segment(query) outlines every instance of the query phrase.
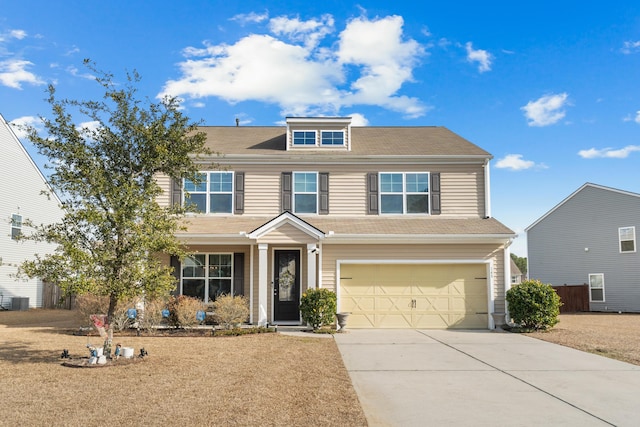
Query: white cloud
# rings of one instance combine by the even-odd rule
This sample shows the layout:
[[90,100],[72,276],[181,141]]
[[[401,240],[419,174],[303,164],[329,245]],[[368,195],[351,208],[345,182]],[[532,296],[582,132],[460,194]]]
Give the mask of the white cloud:
[[528,102],[525,106],[520,108],[525,112],[525,116],[528,120],[528,126],[546,126],[554,124],[565,117],[564,107],[568,104],[568,93],[560,93],[562,94],[547,95],[543,96],[537,100]]
[[300,21],[299,18],[290,19],[286,17],[279,17],[271,19],[269,25],[271,32],[277,36],[286,36],[290,40],[294,42],[302,42],[307,47],[312,48],[316,47],[322,38],[334,31],[334,18],[327,14],[322,16],[320,20],[316,20]]
[[[530,169],[536,166],[535,162],[528,160],[524,160],[522,154],[508,154],[503,158],[498,160],[495,165],[496,168],[504,169],[508,169],[514,171],[518,171],[523,170]],[[542,165],[537,165],[540,167],[545,167]]]
[[640,40],[636,41],[624,41],[623,46],[620,51],[624,54],[631,54],[640,52]]
[[258,14],[254,12],[247,14],[239,14],[234,16],[229,20],[238,22],[242,25],[250,23],[260,23],[266,21],[268,18],[268,11],[262,14]]
[[348,116],[352,118],[351,124],[354,126],[368,126],[369,122],[363,114],[359,113],[353,113],[348,115]]
[[10,30],[4,33],[0,33],[0,42],[4,42],[8,40],[9,39],[16,39],[20,40],[24,39],[27,35],[27,33],[23,30],[18,30],[20,29],[16,30]]
[[250,100],[279,105],[284,115],[336,115],[343,108],[358,105],[372,105],[400,112],[409,117],[420,117],[429,109],[417,99],[397,94],[404,83],[411,82],[413,69],[424,52],[424,48],[414,40],[403,38],[403,19],[397,16],[373,19],[359,18],[349,21],[343,31],[336,36],[333,17],[324,14],[320,19],[303,21],[281,17],[270,19],[271,34],[251,34],[231,44],[206,45],[202,48],[188,47],[183,50],[185,60],[179,64],[181,77],[166,82],[160,97],[166,94],[194,100],[209,97],[217,97],[232,103]]
[[0,84],[16,89],[22,89],[22,83],[26,83],[34,85],[41,85],[46,83],[42,79],[33,73],[27,70],[28,67],[33,65],[31,62],[23,60],[11,59],[10,60],[0,61]]
[[478,62],[478,71],[481,73],[491,70],[492,55],[485,50],[480,49],[474,50],[471,42],[467,42],[465,47],[467,54],[467,62]]
[[27,35],[27,33],[23,30],[11,30],[9,33],[10,37],[20,40],[24,39]]
[[578,153],[579,156],[586,159],[601,158],[617,158],[619,159],[626,158],[633,152],[640,151],[640,145],[630,145],[623,148],[619,149],[606,148],[602,149],[591,148],[586,150],[580,150]]
[[636,115],[634,121],[639,124],[640,124],[640,110],[636,112]]
[[17,137],[22,140],[27,138],[27,134],[23,127],[28,126],[35,128],[39,134],[44,131],[44,127],[40,118],[35,116],[22,116],[11,121],[10,123]]
[[67,66],[66,71],[75,77],[79,77],[90,80],[95,80],[96,76],[90,73],[80,73],[77,67],[73,66]]

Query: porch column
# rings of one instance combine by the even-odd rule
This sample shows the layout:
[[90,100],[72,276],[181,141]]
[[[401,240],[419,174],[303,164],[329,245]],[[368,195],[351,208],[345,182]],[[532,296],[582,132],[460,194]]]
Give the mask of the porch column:
[[307,286],[310,290],[316,288],[316,275],[317,263],[318,249],[316,244],[307,244],[307,267],[308,265],[307,274]]
[[265,326],[267,323],[267,312],[268,290],[268,263],[268,244],[259,244],[258,247],[259,252],[258,267],[259,271],[258,284],[258,307],[259,311],[258,316],[258,326]]

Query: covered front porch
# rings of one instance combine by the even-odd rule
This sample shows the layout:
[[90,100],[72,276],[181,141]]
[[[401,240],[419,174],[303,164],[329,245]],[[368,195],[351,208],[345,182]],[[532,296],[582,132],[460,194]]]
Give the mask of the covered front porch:
[[288,325],[300,325],[300,297],[305,290],[319,287],[322,246],[325,233],[289,212],[285,212],[249,232],[239,232],[234,235],[183,234],[179,236],[192,255],[177,265],[178,293],[199,298],[206,302],[212,302],[221,294],[243,295],[248,299],[250,311],[249,323],[264,326],[269,324]]

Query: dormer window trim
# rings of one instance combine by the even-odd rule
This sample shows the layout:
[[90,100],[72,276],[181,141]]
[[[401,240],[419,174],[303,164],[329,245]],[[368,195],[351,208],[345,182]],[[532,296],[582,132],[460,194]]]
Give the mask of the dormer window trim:
[[[344,150],[351,151],[351,117],[286,117],[287,130],[286,135],[286,150],[306,150],[310,149],[323,150]],[[313,144],[310,143],[312,134],[313,132]],[[340,141],[341,139],[342,143],[335,143]]]

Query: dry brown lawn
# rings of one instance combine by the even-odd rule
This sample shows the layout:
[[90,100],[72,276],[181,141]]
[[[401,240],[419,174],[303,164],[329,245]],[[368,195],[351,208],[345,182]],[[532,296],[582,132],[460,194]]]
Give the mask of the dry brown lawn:
[[77,328],[80,323],[74,312],[59,310],[30,310],[24,312],[0,311],[0,425],[48,426],[157,425],[198,426],[214,425],[235,426],[300,426],[317,425],[340,426],[364,426],[366,421],[334,340],[314,337],[292,337],[274,333],[232,337],[114,337],[114,341],[135,349],[136,354],[143,346],[150,355],[136,363],[125,363],[97,368],[73,368],[62,366],[60,355],[63,349],[68,349],[71,355],[79,358],[88,356],[87,343],[101,344],[98,336],[77,336],[70,333],[68,328]]
[[530,333],[528,335],[543,340],[559,344],[634,364],[640,366],[640,314],[583,313],[576,314],[563,314],[558,317],[560,321],[551,331]]

